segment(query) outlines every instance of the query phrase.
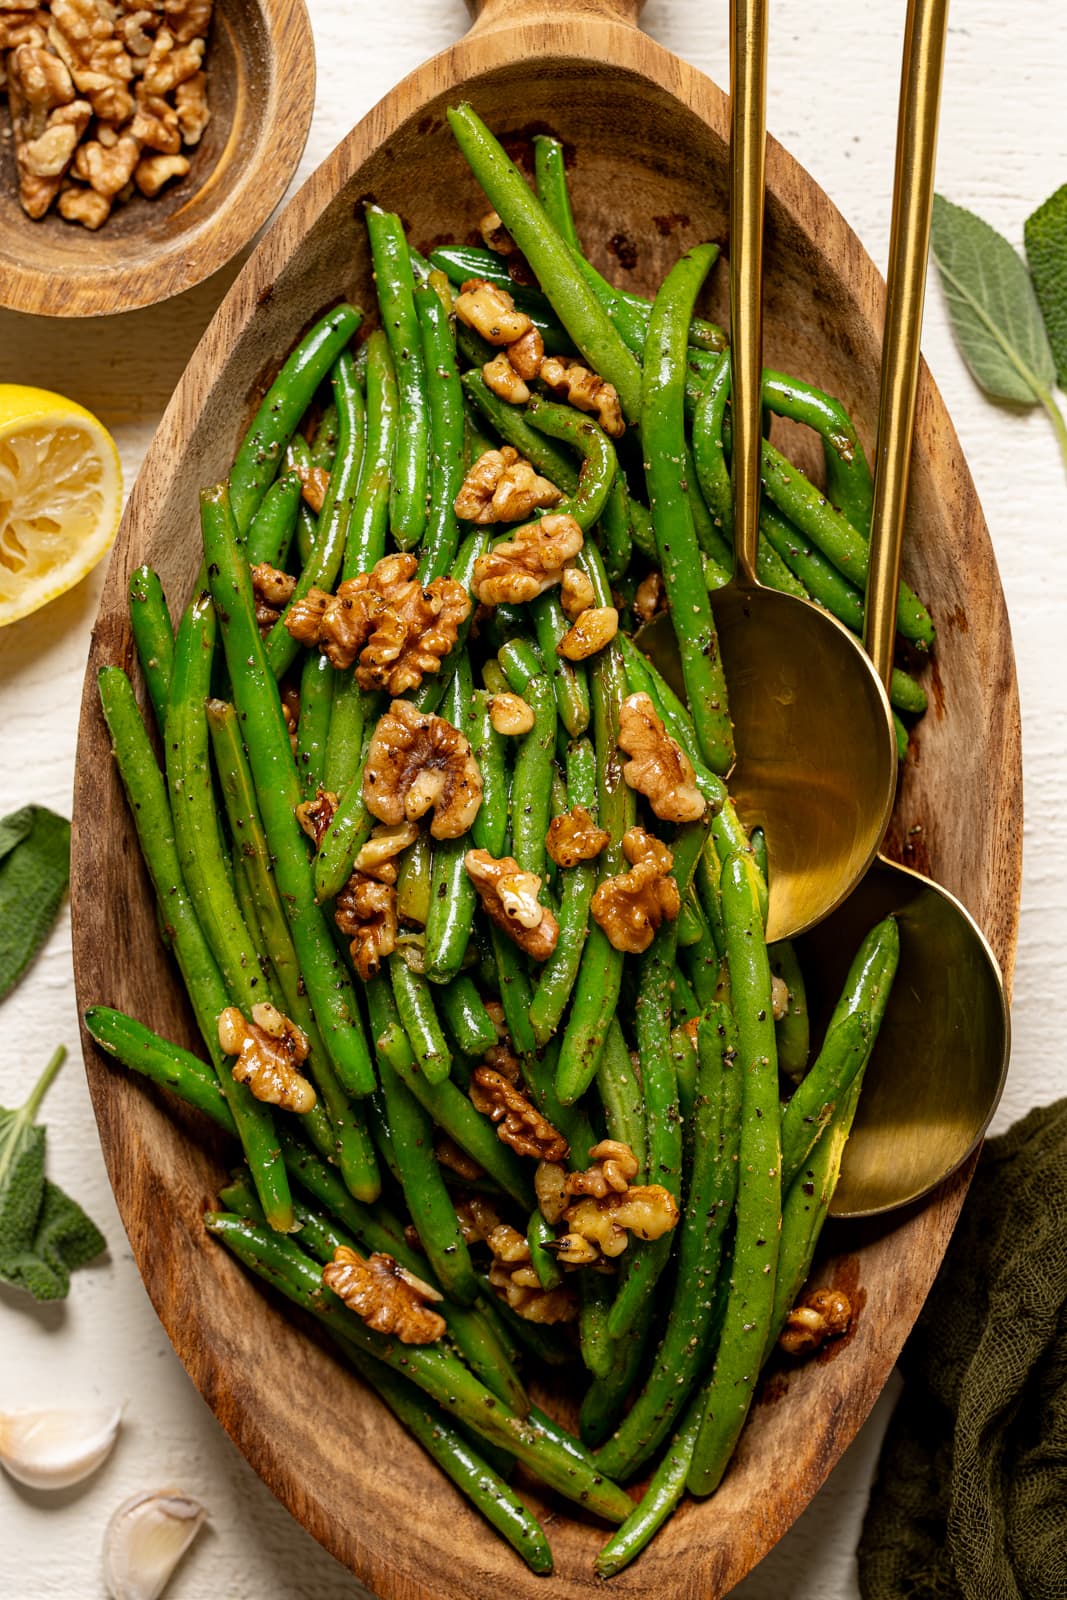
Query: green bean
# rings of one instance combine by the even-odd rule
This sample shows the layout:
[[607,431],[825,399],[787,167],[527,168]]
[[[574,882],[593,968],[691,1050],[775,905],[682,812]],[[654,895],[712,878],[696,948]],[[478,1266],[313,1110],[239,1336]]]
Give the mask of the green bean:
[[782,1112],[782,1188],[786,1191],[809,1156],[823,1130],[830,1122],[838,1105],[869,1056],[870,1021],[866,1014],[853,1012],[829,1029],[820,1052],[807,1075],[794,1091]]
[[716,1290],[727,1226],[732,1214],[737,1188],[737,1154],[740,1132],[741,1070],[737,1063],[736,1034],[728,1008],[720,1006],[701,1023],[698,1035],[699,1068],[694,1106],[693,1164],[677,1242],[675,1286],[664,1333],[644,1385],[630,1412],[597,1455],[606,1472],[627,1476],[636,1472],[655,1452],[684,1406],[713,1345]]
[[[595,1077],[608,1030],[616,1008],[622,976],[623,957],[596,922],[591,923],[574,986],[575,995],[560,1053],[557,1090],[565,1105],[578,1099]],[[623,870],[622,837],[636,818],[636,797],[624,780],[617,750],[619,709],[626,694],[626,674],[618,644],[615,639],[595,657],[592,678],[598,812],[599,825],[609,833],[609,842],[599,860],[600,881]],[[580,550],[578,563],[593,584],[595,605],[610,604],[610,589],[597,547],[587,544]]]
[[358,482],[365,430],[365,407],[362,392],[356,379],[352,356],[345,350],[337,359],[330,377],[338,409],[339,437],[337,452],[317,525],[314,545],[298,580],[292,597],[268,636],[265,647],[268,663],[276,678],[280,678],[297,657],[301,646],[286,627],[286,620],[294,606],[314,588],[332,591],[341,569]]
[[312,465],[329,472],[335,458],[339,435],[338,418],[336,403],[331,399],[324,408],[316,426],[310,450]]
[[630,1146],[638,1165],[638,1172],[647,1169],[647,1138],[644,1101],[642,1087],[617,1019],[613,1019],[609,1028],[597,1075],[597,1085],[603,1107],[609,1137]]
[[[309,559],[317,536],[318,519],[303,496],[303,484],[312,467],[310,450],[304,436],[298,432],[293,435],[286,452],[286,471],[295,471],[301,484],[301,493],[297,505],[296,541],[299,569],[303,568]],[[246,551],[250,548],[246,543]]]
[[341,577],[346,580],[371,569],[385,552],[391,475],[397,435],[399,400],[397,382],[386,334],[379,329],[371,334],[363,347],[367,353],[366,388],[366,438],[355,501],[352,509]]
[[896,711],[892,712],[897,751],[898,761],[902,762],[907,759],[909,740],[908,731]]
[[207,1116],[226,1132],[237,1137],[237,1127],[216,1073],[198,1057],[176,1045],[167,1044],[143,1024],[109,1007],[93,1006],[82,1015],[85,1026],[100,1047],[127,1067],[172,1092]]
[[607,1332],[607,1316],[610,1308],[614,1284],[610,1275],[594,1271],[583,1271],[578,1274],[579,1305],[579,1342],[583,1363],[593,1377],[603,1380],[610,1375],[614,1348]]
[[302,792],[304,799],[313,799],[324,782],[325,753],[334,689],[334,669],[327,658],[315,650],[306,654],[301,673],[300,698],[300,715],[298,720],[296,762]]
[[714,247],[702,246],[682,257],[663,283],[652,309],[645,351],[642,426],[650,504],[664,582],[679,646],[690,709],[705,762],[714,772],[725,773],[733,763],[734,751],[721,663],[711,609],[703,580],[696,577],[701,569],[691,509],[682,482],[684,469],[683,389],[684,339],[696,294],[714,259]]
[[[692,1126],[697,1093],[697,1061],[696,1042],[689,1030],[684,1026],[673,1026],[670,1033],[670,1048],[677,1088],[679,1109],[683,1127],[683,1167],[688,1166],[693,1133]],[[672,980],[672,990],[677,980]]]
[[174,652],[174,635],[172,622],[158,575],[145,563],[132,572],[129,582],[128,596],[131,627],[147,689],[160,733],[164,732]]
[[404,1198],[418,1237],[435,1275],[448,1296],[462,1304],[471,1305],[478,1298],[479,1286],[459,1223],[434,1152],[432,1119],[411,1093],[402,1077],[394,1072],[384,1057],[380,1077]]
[[[433,712],[443,697],[460,664],[467,660],[467,642],[474,618],[475,607],[472,603],[468,617],[457,627],[455,644],[442,662],[436,677],[427,673],[419,687],[409,696],[417,708],[425,712]],[[489,548],[490,538],[488,529],[474,528],[465,538],[452,566],[451,577],[470,593],[472,587],[474,567],[477,561]]]
[[571,445],[584,456],[576,487],[565,500],[553,508],[554,513],[571,515],[585,533],[603,516],[617,472],[617,459],[614,445],[595,421],[569,406],[553,404],[534,396],[526,407],[525,418],[539,432]]
[[[596,883],[597,870],[594,861],[583,861],[561,871],[562,888],[558,919],[559,935],[554,951],[542,967],[530,1007],[529,1018],[537,1045],[542,1048],[555,1032],[573,989],[588,931],[589,906]],[[587,738],[570,743],[567,754],[567,799],[570,807],[581,806],[596,819],[596,758]]]
[[547,676],[539,675],[529,679],[524,696],[534,711],[534,725],[522,739],[516,756],[511,795],[511,826],[514,857],[523,871],[533,873],[545,879],[545,842],[551,815],[551,780],[556,739],[556,701]]
[[420,832],[419,836],[402,856],[397,886],[398,913],[403,920],[420,924],[425,927],[430,907],[431,840],[428,832]]
[[596,1377],[588,1387],[579,1411],[579,1430],[583,1442],[592,1449],[601,1445],[615,1428],[644,1360],[651,1323],[651,1303],[646,1300],[643,1319],[636,1324],[630,1336],[623,1341],[611,1340],[612,1365],[605,1377]]
[[420,1070],[430,1084],[439,1084],[448,1077],[451,1065],[451,1055],[437,1019],[429,985],[425,977],[412,971],[400,953],[394,953],[389,959],[389,973],[398,1012]]
[[127,678],[120,668],[106,667],[97,675],[101,702],[141,849],[159,903],[160,913],[192,1003],[193,1011],[255,1179],[257,1191],[272,1227],[288,1230],[293,1224],[291,1198],[279,1152],[270,1107],[255,1099],[245,1085],[236,1083],[218,1042],[217,1019],[230,1001],[221,973],[199,923],[181,873],[167,792]]
[[677,921],[676,935],[678,948],[687,948],[699,943],[707,931],[706,924],[695,891],[691,890],[689,895],[683,900]]
[[555,1085],[558,1045],[553,1041],[540,1055],[528,1052],[520,1057],[521,1072],[529,1097],[545,1117],[567,1140],[575,1165],[582,1166],[587,1162],[590,1152],[597,1142],[597,1136],[586,1112],[580,1105],[565,1104],[559,1100]]
[[404,1225],[380,1199],[371,1207],[351,1195],[336,1171],[284,1126],[280,1129],[280,1142],[287,1171],[296,1185],[322,1207],[353,1236],[362,1250],[391,1254],[400,1264],[417,1274],[427,1272],[425,1260],[409,1246],[404,1231]]
[[250,582],[240,551],[224,485],[201,493],[201,512],[206,556],[213,597],[221,619],[224,644],[237,707],[242,720],[261,815],[307,991],[329,1055],[347,1092],[358,1096],[372,1091],[375,1079],[352,986],[335,949],[323,912],[316,901],[306,843],[294,813],[300,797],[296,768],[278,694],[255,623]]
[[402,1346],[379,1335],[350,1314],[330,1291],[322,1287],[319,1269],[306,1258],[294,1242],[279,1250],[272,1235],[226,1213],[207,1213],[204,1224],[242,1260],[332,1330],[342,1330],[345,1341],[404,1375],[454,1416],[492,1442],[504,1447],[551,1487],[610,1521],[620,1521],[630,1503],[624,1492],[600,1477],[589,1460],[581,1466],[574,1450],[565,1450],[535,1423],[524,1421],[498,1400],[452,1356],[435,1346]]
[[258,507],[274,479],[285,448],[318,388],[359,327],[363,314],[351,305],[341,304],[320,320],[291,353],[267,392],[240,447],[229,476],[230,505],[239,534],[246,534]]
[[448,108],[450,126],[473,172],[516,243],[525,256],[558,317],[593,369],[616,388],[625,420],[635,424],[641,410],[641,372],[636,361],[575,266],[573,253],[549,222],[542,207],[500,145],[469,105]]
[[511,691],[520,695],[525,695],[530,681],[544,671],[539,653],[533,644],[524,636],[516,636],[508,640],[498,651],[498,663],[506,674]]
[[574,493],[578,483],[578,473],[570,460],[530,425],[523,412],[497,397],[488,387],[480,371],[472,370],[464,373],[461,381],[465,391],[477,408],[504,441],[514,448],[534,466],[535,470],[567,494]]
[[811,385],[806,385],[774,371],[764,370],[762,384],[763,405],[773,412],[815,429],[822,439],[829,497],[853,526],[866,538],[869,534],[873,497],[872,477],[854,423],[839,402]]
[[513,1045],[521,1056],[534,1056],[537,1047],[529,1017],[531,1001],[531,991],[524,958],[513,940],[494,925],[489,929],[501,1001],[504,1009],[507,1026]]
[[461,1052],[472,1057],[483,1056],[497,1044],[496,1028],[472,980],[461,973],[440,989],[437,996],[438,1006],[449,1032]]
[[[435,983],[448,983],[460,969],[470,937],[478,896],[465,867],[465,857],[469,842],[466,836],[433,842],[428,912],[425,924],[426,977]],[[463,658],[448,687],[439,715],[460,731],[473,694],[469,659]]]
[[[283,997],[285,1012],[309,1038],[308,1072],[320,1094],[331,1123],[326,1144],[318,1143],[321,1153],[337,1161],[348,1188],[362,1201],[373,1201],[380,1191],[380,1177],[367,1131],[347,1099],[328,1056],[306,994],[282,901],[273,874],[269,849],[258,813],[253,784],[234,706],[217,700],[207,701],[206,712],[225,808],[242,867],[246,870],[260,938],[258,946],[269,960]],[[307,1124],[308,1137],[314,1137],[317,1129]]]
[[418,572],[419,581],[424,585],[451,570],[459,540],[459,526],[453,504],[464,480],[463,392],[460,386],[451,318],[431,277],[431,283],[415,287],[414,300],[421,335],[428,393],[430,434],[430,498]]
[[560,1286],[563,1281],[562,1271],[555,1260],[552,1247],[555,1243],[555,1229],[544,1218],[540,1210],[535,1208],[529,1218],[526,1234],[531,1263],[542,1289],[549,1291]]
[[283,570],[288,559],[302,503],[302,481],[298,472],[287,467],[272,484],[251,522],[247,537],[246,549],[250,566],[264,562]]
[[474,407],[468,396],[464,393],[465,457],[465,469],[469,472],[470,468],[486,453],[496,448],[495,443],[481,426],[481,420],[477,415]]
[[382,322],[395,369],[398,392],[398,418],[389,514],[390,529],[397,544],[404,550],[417,546],[423,537],[428,512],[430,423],[426,379],[426,364],[414,300],[414,282],[408,247],[399,217],[368,204],[365,213]]
[[680,1025],[699,1016],[703,1008],[698,1001],[690,983],[680,967],[676,966],[672,980],[672,1015]]
[[[357,771],[344,792],[314,858],[314,888],[316,900],[320,905],[336,897],[350,877],[355,859],[373,828],[375,820],[368,810],[363,800],[361,769]],[[364,755],[373,733],[373,727],[364,730],[363,749]]]
[[531,607],[538,643],[554,692],[560,720],[568,736],[574,739],[586,731],[590,717],[590,703],[587,671],[583,662],[573,663],[559,653],[559,644],[569,630],[570,624],[563,612],[558,593],[554,590],[549,590],[537,598]]
[[652,1477],[645,1493],[618,1530],[602,1547],[595,1560],[595,1570],[598,1577],[609,1578],[621,1571],[643,1550],[680,1503],[684,1493],[702,1417],[702,1395],[698,1394],[686,1413],[676,1434]]
[[563,147],[559,140],[547,135],[535,135],[534,140],[536,189],[538,197],[551,224],[562,239],[575,250],[580,252],[581,248],[574,222],[567,182]]
[[330,702],[330,711],[323,762],[322,786],[333,794],[346,798],[351,784],[361,793],[362,768],[368,733],[376,721],[380,698],[379,693],[365,691],[359,685],[353,672],[334,669]]
[[717,1486],[749,1410],[772,1317],[781,1210],[781,1164],[776,1057],[769,972],[755,867],[744,854],[731,854],[723,864],[721,890],[742,1086],[742,1101],[735,1245],[731,1284],[714,1371],[705,1391],[703,1417],[688,1480],[691,1493],[706,1496]]
[[797,1082],[807,1070],[809,1051],[809,1021],[804,977],[793,944],[785,940],[768,946],[768,956],[772,975],[782,980],[788,989],[788,1004],[784,1015],[776,1021],[775,1030],[779,1069],[786,1076]]
[[466,716],[466,735],[482,776],[483,792],[482,802],[472,824],[471,835],[475,847],[487,850],[494,858],[500,859],[505,853],[509,828],[508,815],[508,780],[505,765],[505,739],[492,727],[489,705],[490,697],[484,690],[476,689],[471,693]]

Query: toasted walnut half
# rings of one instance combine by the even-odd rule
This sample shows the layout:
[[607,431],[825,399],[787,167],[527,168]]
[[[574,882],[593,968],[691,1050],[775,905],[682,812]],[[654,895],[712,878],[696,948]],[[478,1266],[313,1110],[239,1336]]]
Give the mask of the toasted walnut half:
[[515,252],[516,248],[513,238],[504,226],[501,218],[494,209],[482,216],[479,222],[479,232],[487,248],[499,254],[506,256]]
[[395,884],[398,876],[397,857],[419,837],[419,826],[413,822],[404,822],[394,825],[379,825],[374,827],[354,860],[354,870],[387,884]]
[[623,775],[628,785],[649,799],[653,812],[661,819],[677,823],[699,820],[705,813],[705,801],[696,784],[694,770],[686,754],[668,733],[649,696],[642,692],[628,697],[620,706],[618,744],[632,759],[623,766]]
[[545,1118],[516,1085],[503,1075],[482,1063],[473,1071],[470,1087],[470,1098],[476,1110],[489,1116],[497,1125],[498,1137],[519,1154],[546,1161],[558,1162],[566,1158],[569,1148],[566,1140]]
[[611,437],[619,437],[626,431],[618,395],[614,386],[589,370],[574,358],[551,356],[542,361],[539,375],[547,387],[556,395],[581,411],[595,413],[602,429]]
[[622,1141],[608,1139],[601,1141],[590,1150],[591,1164],[586,1170],[567,1174],[564,1184],[565,1192],[570,1196],[587,1195],[600,1199],[611,1193],[625,1193],[638,1171],[638,1162],[630,1146]]
[[257,1099],[300,1114],[308,1113],[316,1104],[316,1094],[311,1084],[298,1070],[308,1056],[309,1042],[303,1031],[269,1002],[253,1006],[251,1023],[247,1022],[238,1007],[227,1007],[220,1015],[218,1021],[219,1044],[224,1053],[238,1057],[231,1071],[235,1081],[246,1083]]
[[634,596],[634,613],[640,622],[646,623],[666,607],[666,593],[662,575],[658,570],[653,570],[638,584]]
[[382,961],[396,950],[398,926],[396,889],[394,885],[355,871],[338,894],[333,916],[340,931],[350,938],[350,953],[357,972],[365,982],[379,975]]
[[610,834],[595,823],[591,815],[584,807],[576,806],[552,819],[546,837],[546,850],[559,867],[571,868],[584,861],[595,859],[610,841]]
[[510,540],[501,542],[475,562],[472,587],[476,598],[484,604],[521,603],[535,598],[560,582],[566,565],[582,548],[583,538],[582,530],[574,518],[567,514],[549,513],[540,519],[516,529]]
[[564,1284],[549,1292],[543,1289],[532,1265],[529,1245],[524,1235],[501,1219],[494,1205],[482,1195],[471,1194],[456,1204],[456,1213],[464,1239],[470,1245],[486,1243],[494,1259],[489,1274],[491,1286],[522,1318],[536,1323],[549,1324],[572,1321],[577,1314],[577,1300],[572,1290]]
[[262,635],[268,633],[281,617],[282,612],[292,598],[296,585],[296,579],[265,562],[253,565],[250,570],[255,608],[255,619]]
[[302,802],[296,807],[295,814],[302,831],[311,839],[317,851],[318,850],[337,810],[338,798],[336,794],[319,786],[314,798]]
[[548,480],[538,475],[533,466],[512,447],[505,445],[499,450],[487,450],[470,467],[454,503],[456,516],[480,525],[521,520],[530,516],[534,510],[553,507],[562,499],[562,492]]
[[630,1233],[646,1241],[658,1239],[675,1227],[679,1219],[678,1206],[670,1192],[661,1185],[627,1186],[622,1192],[608,1187],[603,1196],[583,1195],[567,1208],[562,1217],[568,1231],[560,1241],[561,1253],[566,1252],[570,1241],[576,1236],[588,1246],[593,1245],[604,1256],[611,1258],[620,1255],[627,1247]]
[[321,1279],[367,1326],[382,1334],[395,1335],[401,1343],[419,1345],[432,1343],[441,1338],[447,1326],[443,1317],[427,1303],[442,1300],[440,1293],[396,1262],[391,1255],[375,1252],[365,1259],[346,1245],[335,1247],[333,1261],[324,1266]]
[[853,1313],[849,1298],[840,1290],[823,1288],[806,1292],[789,1313],[778,1342],[783,1351],[792,1356],[805,1356],[819,1348],[827,1338],[839,1337],[848,1331]]
[[485,279],[473,278],[464,282],[454,304],[454,311],[459,320],[476,331],[481,337],[494,346],[506,346],[523,336],[532,326],[531,318],[527,314],[516,309],[512,295]]
[[591,903],[591,913],[614,947],[628,953],[640,953],[647,949],[663,920],[674,921],[680,912],[680,899],[677,885],[670,872],[674,859],[666,846],[637,826],[625,834],[622,843],[623,851],[633,870],[604,880],[595,891]]
[[519,378],[529,382],[533,381],[539,374],[544,357],[544,342],[540,331],[535,327],[531,327],[523,336],[507,346],[505,354],[508,362]]
[[194,145],[199,142],[210,120],[210,111],[207,103],[206,84],[206,74],[202,71],[178,85],[175,91],[175,103],[178,122],[182,140],[187,145]]
[[559,925],[551,911],[540,903],[541,878],[534,874],[523,872],[514,857],[494,858],[485,849],[472,849],[465,855],[465,866],[478,894],[484,911],[517,945],[535,960],[544,962],[553,953],[559,936]]
[[557,653],[570,661],[582,661],[606,647],[618,632],[619,615],[614,606],[585,608],[557,645]]
[[133,177],[138,189],[148,198],[154,198],[169,181],[186,176],[190,169],[190,161],[184,156],[179,154],[169,155],[160,154],[142,158],[135,167]]
[[483,365],[482,376],[489,389],[499,398],[512,405],[524,405],[530,398],[530,391],[526,383],[513,366],[506,351],[501,351],[497,356]]
[[345,670],[359,657],[355,675],[359,686],[367,690],[384,689],[395,697],[420,684],[426,672],[436,673],[455,643],[459,628],[470,613],[470,598],[462,585],[447,577],[437,578],[425,587],[416,582],[417,558],[406,553],[384,556],[371,571],[342,582],[333,598],[315,587],[287,613],[286,625],[292,636],[308,646],[319,645],[334,666]]
[[568,619],[574,622],[594,604],[595,593],[591,579],[577,567],[567,566],[562,574],[560,598],[562,608]]
[[534,727],[535,717],[533,709],[521,696],[508,692],[501,692],[491,696],[489,702],[489,711],[491,724],[495,731],[505,737],[523,736]]
[[431,835],[436,839],[457,838],[470,828],[482,800],[482,779],[466,737],[441,717],[421,713],[407,701],[394,700],[375,728],[364,767],[363,794],[368,810],[381,821],[392,824],[419,819],[432,809]]

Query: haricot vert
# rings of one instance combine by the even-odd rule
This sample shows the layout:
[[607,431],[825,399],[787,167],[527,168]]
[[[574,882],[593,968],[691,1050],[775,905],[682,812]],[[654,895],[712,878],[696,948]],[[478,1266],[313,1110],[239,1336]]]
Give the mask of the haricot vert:
[[[635,1558],[685,1493],[713,1493],[810,1268],[897,966],[900,932],[891,918],[867,934],[825,1034],[811,1040],[802,950],[765,944],[767,842],[733,808],[728,690],[715,647],[715,591],[732,564],[729,350],[699,301],[718,248],[695,240],[648,301],[611,285],[582,254],[560,141],[539,132],[532,145],[536,192],[471,107],[448,118],[495,215],[456,218],[459,235],[480,224],[487,247],[440,245],[425,260],[394,210],[366,207],[378,315],[340,304],[315,324],[278,369],[224,482],[203,489],[203,568],[175,635],[157,574],[141,567],[130,581],[131,627],[160,738],[161,767],[130,681],[117,665],[100,674],[101,699],[163,928],[188,988],[206,1060],[100,1003],[84,1019],[103,1051],[212,1118],[244,1154],[206,1223],[238,1260],[324,1323],[344,1355],[535,1573],[552,1570],[547,1535],[507,1480],[514,1462],[617,1528],[596,1561],[607,1577]],[[816,430],[825,458],[825,485],[814,484],[766,440],[759,573],[861,627],[871,475],[852,419],[813,383],[765,373],[765,408]],[[904,585],[893,704],[905,718],[922,714],[926,696],[908,672],[935,643],[929,615]],[[532,1404],[524,1384],[558,1365],[585,1376],[578,1438]],[[665,609],[675,623],[686,697],[644,652],[640,626]],[[650,1488],[636,1506],[619,1484],[651,1471]]]

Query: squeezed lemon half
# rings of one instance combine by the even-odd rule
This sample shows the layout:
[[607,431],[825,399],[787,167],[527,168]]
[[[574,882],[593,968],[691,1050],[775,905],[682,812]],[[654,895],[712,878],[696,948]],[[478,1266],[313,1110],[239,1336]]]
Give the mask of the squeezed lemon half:
[[122,473],[115,442],[99,421],[85,408],[53,392],[21,385],[0,384],[0,627],[29,614],[77,584],[109,550],[118,528],[122,504]]

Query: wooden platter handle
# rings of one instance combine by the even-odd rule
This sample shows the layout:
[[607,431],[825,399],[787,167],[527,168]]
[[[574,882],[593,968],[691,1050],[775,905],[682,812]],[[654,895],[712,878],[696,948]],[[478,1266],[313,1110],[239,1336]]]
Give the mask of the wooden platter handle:
[[504,28],[534,24],[546,26],[566,22],[614,22],[636,27],[645,0],[466,0],[473,19],[469,35],[481,35]]

